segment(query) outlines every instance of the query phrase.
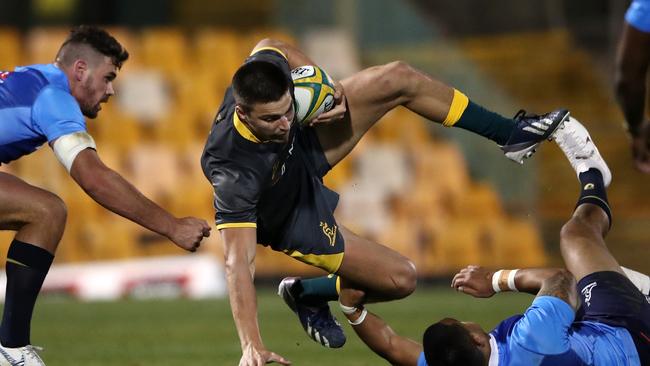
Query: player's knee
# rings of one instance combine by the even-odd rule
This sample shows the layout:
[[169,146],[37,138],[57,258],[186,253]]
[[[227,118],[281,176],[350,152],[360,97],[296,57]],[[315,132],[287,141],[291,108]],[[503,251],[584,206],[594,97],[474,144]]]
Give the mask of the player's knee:
[[410,90],[413,86],[414,75],[416,75],[416,71],[407,63],[403,61],[394,61],[384,65],[381,68],[379,84],[382,90],[389,92],[391,94],[400,95],[408,95]]
[[395,295],[399,298],[403,298],[408,296],[415,291],[417,283],[417,274],[415,266],[409,259],[405,259],[399,272],[393,278],[395,289]]
[[583,212],[582,214],[574,215],[568,222],[564,224],[560,232],[561,242],[569,242],[575,238],[589,236],[601,236],[599,227],[594,220],[591,219],[589,212]]
[[573,218],[565,223],[562,227],[560,233],[561,242],[565,242],[569,240],[578,236],[581,230],[581,224],[578,222],[582,220],[578,218]]
[[57,196],[52,193],[44,198],[40,199],[34,207],[32,219],[37,222],[47,222],[51,225],[58,227],[64,227],[67,219],[67,208],[64,202]]

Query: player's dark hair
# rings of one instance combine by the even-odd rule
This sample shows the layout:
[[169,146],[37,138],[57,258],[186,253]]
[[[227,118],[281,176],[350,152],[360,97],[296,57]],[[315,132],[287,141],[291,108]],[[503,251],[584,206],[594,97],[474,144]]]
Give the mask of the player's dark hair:
[[113,64],[119,69],[128,58],[130,53],[112,36],[107,32],[99,27],[86,25],[80,25],[72,29],[69,35],[62,45],[61,50],[68,45],[83,44],[87,45],[103,55],[111,58]]
[[249,110],[253,104],[260,103],[267,103],[280,100],[284,94],[288,91],[290,84],[286,75],[276,66],[268,62],[255,61],[246,63],[239,68],[233,77],[232,83],[234,95],[237,103],[244,109]]
[[426,361],[429,366],[482,366],[486,363],[484,356],[479,349],[474,343],[468,330],[456,323],[452,324],[445,324],[438,322],[426,329],[423,336],[423,348]]

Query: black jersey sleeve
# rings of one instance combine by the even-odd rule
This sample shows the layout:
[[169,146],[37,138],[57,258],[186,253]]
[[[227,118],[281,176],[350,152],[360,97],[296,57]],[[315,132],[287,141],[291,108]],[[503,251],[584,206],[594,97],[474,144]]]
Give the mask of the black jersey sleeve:
[[216,221],[217,229],[236,227],[256,227],[257,215],[257,204],[259,199],[261,187],[261,174],[253,169],[233,164],[222,164],[211,172],[211,179],[214,190],[214,204],[216,211],[215,217]]

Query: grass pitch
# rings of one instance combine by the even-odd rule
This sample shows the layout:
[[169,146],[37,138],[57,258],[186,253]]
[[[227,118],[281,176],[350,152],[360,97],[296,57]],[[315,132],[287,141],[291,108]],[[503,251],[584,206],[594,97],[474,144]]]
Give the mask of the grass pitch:
[[[86,303],[44,297],[38,302],[32,326],[32,342],[45,348],[41,354],[48,366],[86,365],[91,366],[125,365],[129,366],[200,365],[237,365],[240,357],[239,343],[227,299],[206,301],[175,300],[163,301],[129,301]],[[500,294],[490,299],[475,299],[455,292],[447,287],[423,287],[406,299],[389,303],[372,305],[367,308],[383,317],[399,334],[418,340],[426,326],[444,316],[476,321],[489,330],[503,318],[523,311],[532,300],[532,296],[519,294]],[[269,287],[258,291],[259,320],[264,341],[269,349],[286,357],[296,365],[380,365],[388,364],[367,349],[348,324],[344,325],[349,340],[343,348],[337,350],[327,349],[310,340],[304,333],[295,316]],[[336,308],[334,314],[344,323],[342,314]]]

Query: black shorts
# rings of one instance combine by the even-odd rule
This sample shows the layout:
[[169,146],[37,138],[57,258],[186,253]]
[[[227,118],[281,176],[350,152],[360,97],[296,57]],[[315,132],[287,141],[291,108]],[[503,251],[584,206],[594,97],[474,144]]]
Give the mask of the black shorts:
[[[275,250],[281,251],[303,262],[323,269],[330,273],[334,273],[338,270],[344,256],[344,240],[334,216],[334,211],[338,203],[339,195],[335,192],[324,186],[322,179],[331,168],[326,158],[314,129],[310,127],[305,127],[297,132],[293,154],[301,161],[287,171],[283,177],[277,184],[290,186],[300,190],[292,212],[274,243],[270,246]],[[278,190],[285,190],[289,186],[279,186]]]
[[598,322],[612,326],[626,328],[631,335],[637,348],[642,365],[650,365],[650,301],[635,286],[626,276],[617,272],[609,271],[591,273],[578,282],[578,290],[582,298],[582,304],[576,315],[576,321],[591,321]]

